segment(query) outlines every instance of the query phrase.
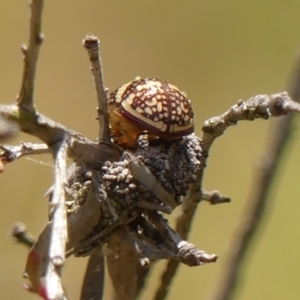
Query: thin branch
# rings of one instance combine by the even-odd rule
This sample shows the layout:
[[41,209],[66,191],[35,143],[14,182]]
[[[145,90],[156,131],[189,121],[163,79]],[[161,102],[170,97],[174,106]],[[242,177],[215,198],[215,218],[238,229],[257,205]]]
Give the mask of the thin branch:
[[50,149],[49,148],[46,144],[33,144],[29,142],[21,142],[21,145],[19,146],[0,145],[0,150],[1,148],[4,152],[0,154],[0,158],[2,161],[6,157],[9,162],[11,162],[15,160],[24,156],[42,154],[47,154],[51,153]]
[[53,195],[51,199],[50,208],[50,212],[52,216],[52,228],[49,255],[49,263],[45,278],[45,285],[47,293],[49,299],[64,299],[64,293],[61,281],[61,274],[63,265],[65,261],[65,248],[68,236],[67,231],[65,196],[65,187],[67,180],[67,168],[66,164],[67,154],[67,143],[61,143],[58,147],[55,159],[55,178]]
[[214,139],[223,134],[229,126],[236,125],[238,121],[245,120],[251,121],[258,118],[265,119],[286,115],[291,112],[300,112],[300,105],[290,99],[287,93],[283,92],[284,93],[274,94],[270,96],[264,95],[257,95],[244,102],[240,99],[237,104],[233,106],[225,113],[219,116],[211,118],[205,122],[202,131],[203,148],[208,151]]
[[43,37],[41,33],[42,18],[42,14],[44,2],[43,0],[32,0],[31,5],[30,30],[29,43],[28,48],[25,46],[22,47],[22,51],[24,55],[24,64],[22,84],[19,96],[18,97],[18,106],[23,108],[28,112],[34,111],[34,101],[33,97],[34,91],[34,83],[38,58],[39,54],[39,50],[43,40]]
[[[203,131],[201,142],[202,147],[207,153],[203,153],[202,164],[206,165],[209,150],[214,140],[225,132],[228,127],[234,125],[239,121],[244,120],[253,120],[256,118],[261,118],[266,119],[272,116],[280,116],[288,114],[290,112],[300,112],[300,105],[290,99],[286,92],[269,96],[265,95],[260,95],[252,97],[247,102],[240,101],[226,112],[220,116],[215,117],[205,121],[202,131]],[[199,172],[197,182],[192,185],[187,196],[186,196],[182,206],[182,212],[179,216],[177,222],[176,229],[182,238],[186,239],[198,204],[202,198],[201,185],[203,174],[203,172]]]
[[[214,140],[225,132],[228,127],[236,125],[238,121],[247,120],[253,120],[257,118],[267,119],[273,116],[280,116],[285,115],[291,112],[300,112],[300,105],[290,99],[287,93],[284,92],[279,94],[275,94],[270,96],[264,95],[257,95],[244,102],[241,99],[237,104],[232,106],[228,111],[219,116],[211,118],[204,122],[202,130],[201,145],[203,150],[202,161],[202,165],[205,166],[210,148]],[[177,218],[176,225],[176,230],[181,237],[186,240],[192,224],[198,205],[203,198],[202,195],[202,180],[204,173],[199,171],[197,182],[191,185],[189,192],[182,204],[181,211]],[[162,275],[161,282],[165,283],[160,286],[154,298],[156,300],[163,300],[167,295],[174,277],[177,271],[180,262],[174,260],[170,260]]]
[[[120,153],[116,148],[106,144],[101,144],[100,148],[98,144],[92,142],[81,134],[74,131],[36,112],[31,120],[25,117],[27,116],[21,116],[20,109],[15,105],[0,105],[0,116],[15,121],[19,123],[22,131],[33,135],[37,137],[47,144],[50,147],[60,141],[66,140],[68,144],[68,156],[76,161],[82,161],[88,165],[91,165],[98,168],[106,161],[115,161],[120,157]],[[23,117],[27,120],[24,123]]]
[[[270,142],[268,142],[269,148],[264,150],[264,154],[260,161],[256,164],[259,169],[255,174],[252,187],[249,194],[247,204],[240,223],[237,227],[237,231],[233,237],[228,250],[228,257],[226,260],[226,265],[223,269],[224,271],[217,287],[215,287],[209,299],[212,300],[226,300],[233,299],[240,279],[240,274],[246,258],[252,245],[257,234],[262,225],[262,220],[264,219],[266,212],[271,204],[270,198],[271,188],[277,173],[278,169],[291,136],[292,129],[291,127],[294,114],[291,114],[278,120],[272,129]],[[295,65],[295,69],[292,74],[288,89],[291,98],[298,102],[300,101],[300,54]]]
[[24,132],[35,136],[44,142],[49,146],[65,139],[66,136],[69,136],[69,139],[73,138],[79,141],[88,142],[90,141],[82,135],[52,120],[43,115],[36,112],[34,114],[30,113],[27,114],[25,111],[16,105],[0,105],[0,115],[4,118],[15,122],[20,125],[20,129]]
[[105,88],[104,83],[100,53],[100,43],[99,39],[95,36],[91,34],[88,34],[83,41],[84,46],[88,52],[91,64],[91,70],[93,74],[94,78],[95,86],[97,94],[98,106],[97,110],[98,114],[99,125],[100,129],[98,137],[98,143],[111,144],[110,135],[109,123],[107,103],[108,102],[107,97],[107,93]]

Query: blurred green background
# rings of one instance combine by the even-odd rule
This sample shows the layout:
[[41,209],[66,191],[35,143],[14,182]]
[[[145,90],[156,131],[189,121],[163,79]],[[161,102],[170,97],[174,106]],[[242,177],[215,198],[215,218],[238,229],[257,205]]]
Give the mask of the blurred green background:
[[[36,106],[40,112],[94,139],[97,133],[97,124],[94,120],[96,101],[87,55],[80,43],[87,33],[93,33],[101,38],[101,49],[106,85],[112,90],[137,76],[164,78],[186,92],[192,101],[196,115],[196,133],[200,134],[203,121],[226,110],[240,99],[246,99],[257,94],[268,94],[284,91],[300,42],[300,4],[299,0],[279,1],[248,0],[190,1],[153,0],[105,1],[52,0],[45,3],[43,30],[46,39],[41,49],[36,85]],[[218,189],[223,193],[232,197],[233,203],[215,206],[204,203],[199,207],[189,240],[201,248],[220,256],[218,263],[196,268],[181,267],[168,299],[205,299],[215,287],[227,257],[226,253],[235,229],[243,215],[248,193],[256,173],[256,164],[268,143],[268,134],[274,122],[268,121],[243,122],[228,130],[213,146],[208,163],[204,184],[206,189]],[[300,208],[299,161],[299,120],[294,125],[294,134],[272,193],[272,205],[244,271],[243,282],[239,287],[237,299],[299,299],[300,262],[297,258],[300,252],[299,215]],[[0,181],[1,197],[0,222],[0,299],[33,299],[37,297],[22,290],[22,277],[27,251],[23,246],[15,245],[8,236],[9,228],[15,220],[24,221],[36,236],[47,221],[47,201],[42,196],[53,180],[52,158],[46,156],[20,160],[8,166]],[[28,1],[2,0],[0,12],[0,35],[1,39],[0,56],[0,103],[13,103],[19,91],[22,68],[21,44],[28,41]],[[64,282],[71,299],[78,299],[86,259],[68,259],[64,275]],[[160,270],[165,266],[162,261],[153,274],[142,299],[151,299],[152,291],[158,286]],[[26,135],[20,134],[10,142],[17,145],[21,141],[37,141]]]

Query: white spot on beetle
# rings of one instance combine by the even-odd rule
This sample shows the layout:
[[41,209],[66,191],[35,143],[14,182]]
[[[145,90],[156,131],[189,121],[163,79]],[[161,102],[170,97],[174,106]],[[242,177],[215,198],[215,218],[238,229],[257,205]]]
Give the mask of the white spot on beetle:
[[144,110],[148,115],[152,115],[152,111],[150,107],[146,107]]
[[157,103],[157,108],[158,112],[162,112],[163,111],[163,107],[161,102],[159,100]]

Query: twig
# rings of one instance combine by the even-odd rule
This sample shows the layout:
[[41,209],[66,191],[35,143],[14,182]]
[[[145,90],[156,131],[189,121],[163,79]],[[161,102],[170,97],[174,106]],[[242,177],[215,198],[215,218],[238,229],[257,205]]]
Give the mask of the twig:
[[[226,300],[233,299],[235,294],[237,285],[240,279],[239,275],[246,258],[249,253],[248,250],[254,248],[251,247],[258,232],[262,225],[262,221],[270,203],[270,194],[272,185],[286,148],[291,135],[291,126],[294,115],[290,114],[283,118],[279,119],[272,129],[272,135],[271,139],[268,143],[269,147],[264,151],[265,155],[261,158],[260,162],[256,164],[259,168],[255,174],[253,181],[253,186],[250,190],[246,207],[236,233],[233,237],[228,250],[228,256],[224,270],[217,287],[215,287],[209,299],[212,300]],[[288,89],[291,98],[298,102],[300,99],[300,55],[296,62],[294,71],[292,75]]]
[[37,137],[50,147],[54,144],[64,140],[68,141],[68,156],[75,161],[82,161],[87,164],[99,168],[106,160],[112,161],[116,160],[120,155],[119,151],[116,148],[106,144],[101,144],[100,148],[98,144],[92,142],[82,135],[36,112],[34,114],[31,119],[21,113],[19,108],[15,105],[0,105],[0,116],[15,121],[20,124],[20,129],[24,132],[31,134]]
[[99,125],[100,129],[98,137],[98,143],[111,144],[110,135],[109,122],[107,104],[107,95],[104,83],[100,53],[100,43],[99,39],[95,36],[91,34],[88,34],[83,41],[83,46],[87,49],[91,64],[91,70],[93,74],[94,78],[95,86],[97,94],[98,106],[97,110],[98,114]]
[[[253,120],[257,118],[268,119],[268,117],[285,115],[291,112],[300,112],[300,105],[290,99],[287,93],[285,92],[279,94],[275,94],[270,96],[264,95],[257,95],[244,102],[241,100],[235,105],[231,107],[228,111],[221,115],[205,121],[202,130],[201,144],[204,151],[202,164],[206,166],[206,162],[210,148],[214,140],[225,132],[227,128],[233,125],[236,125],[238,121],[247,120]],[[188,196],[187,194],[181,208],[181,212],[177,219],[176,226],[176,230],[181,237],[186,240],[191,227],[196,210],[202,198],[201,192],[202,184],[203,172],[199,172],[197,182],[191,185]],[[179,262],[174,260],[170,260],[162,275],[161,282],[165,283],[160,286],[154,298],[156,300],[162,300],[166,297],[179,265]]]
[[53,221],[51,236],[49,255],[49,263],[45,278],[45,286],[49,299],[62,299],[65,297],[61,281],[61,274],[63,265],[65,261],[65,247],[67,239],[67,224],[66,217],[65,194],[65,185],[67,181],[67,166],[66,168],[67,150],[67,143],[61,143],[58,147],[55,159],[55,178],[53,195],[51,199],[51,208],[50,212],[52,216],[52,223]]
[[233,106],[226,112],[220,116],[206,120],[202,129],[202,140],[204,149],[208,151],[214,139],[223,134],[229,126],[236,125],[238,121],[245,120],[251,121],[258,118],[265,119],[272,117],[276,117],[285,115],[291,112],[300,112],[300,105],[290,99],[287,93],[283,92],[284,93],[274,94],[270,96],[264,95],[258,95],[251,98],[245,102],[241,100],[235,105]]
[[4,152],[0,155],[0,159],[4,159],[2,158],[6,156],[10,163],[11,162],[15,160],[24,156],[31,155],[43,154],[47,154],[51,153],[50,149],[49,148],[46,144],[34,144],[27,142],[23,143],[22,141],[20,146],[18,146],[0,145],[0,150],[1,148]]
[[31,5],[30,30],[29,42],[28,49],[26,46],[22,46],[22,51],[24,55],[24,64],[22,84],[19,96],[18,97],[18,105],[24,109],[28,112],[34,111],[34,101],[33,97],[34,91],[34,84],[36,69],[39,53],[40,46],[43,40],[43,37],[41,33],[42,15],[44,0],[32,0]]

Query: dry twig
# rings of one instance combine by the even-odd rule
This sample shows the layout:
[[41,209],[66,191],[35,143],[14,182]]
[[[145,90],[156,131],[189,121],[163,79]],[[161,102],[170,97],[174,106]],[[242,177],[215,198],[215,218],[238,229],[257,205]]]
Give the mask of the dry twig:
[[30,32],[28,49],[24,44],[22,47],[22,51],[24,55],[24,66],[22,83],[20,93],[18,97],[18,105],[24,109],[28,112],[34,112],[34,85],[37,63],[39,55],[39,50],[41,45],[43,41],[43,36],[41,32],[42,20],[42,13],[44,4],[44,0],[32,0],[31,5],[30,28]]
[[[204,152],[202,164],[206,166],[206,161],[211,146],[214,140],[225,132],[227,128],[233,125],[236,125],[238,121],[247,120],[253,120],[257,118],[267,119],[272,116],[276,117],[285,115],[291,112],[300,112],[300,105],[290,99],[287,93],[283,92],[283,93],[271,95],[270,97],[266,95],[261,95],[255,96],[244,102],[240,100],[237,104],[231,107],[228,111],[221,115],[205,121],[202,130],[201,145]],[[203,198],[201,194],[202,184],[203,172],[199,172],[198,176],[198,181],[192,185],[187,196],[186,196],[182,206],[181,213],[177,219],[176,226],[176,230],[182,238],[186,239],[190,229],[198,204]],[[164,300],[170,288],[173,279],[177,271],[179,265],[178,261],[170,260],[162,275],[161,281],[162,283],[158,289],[154,298],[156,300]]]
[[50,245],[49,250],[49,258],[45,280],[45,285],[47,293],[49,299],[60,299],[64,298],[64,292],[62,287],[61,278],[62,268],[65,261],[65,250],[68,237],[67,232],[66,210],[65,195],[65,186],[67,182],[67,172],[66,161],[67,157],[66,152],[66,143],[61,143],[58,147],[55,158],[55,178],[53,194],[51,198],[50,209],[51,218],[53,223],[52,228]]
[[[256,173],[253,179],[253,186],[250,190],[247,203],[245,208],[245,212],[229,245],[226,263],[224,267],[224,271],[220,278],[219,283],[210,296],[209,300],[226,300],[233,299],[237,290],[237,286],[240,279],[240,274],[246,258],[257,234],[262,225],[262,221],[270,204],[270,194],[272,185],[275,178],[285,150],[289,142],[292,130],[291,125],[295,115],[290,114],[278,120],[272,129],[270,141],[268,143],[268,148],[263,151],[268,154],[266,158],[265,153],[257,164],[259,169]],[[300,100],[300,55],[295,64],[295,69],[292,74],[288,89],[290,95],[293,100],[299,102]],[[294,102],[295,107],[300,105]]]
[[107,95],[105,87],[104,82],[100,52],[100,43],[99,39],[91,34],[89,34],[83,41],[83,46],[87,49],[91,64],[91,70],[93,74],[97,95],[98,105],[97,111],[98,111],[99,128],[100,128],[98,139],[99,143],[111,144],[110,135],[109,122],[108,120]]

